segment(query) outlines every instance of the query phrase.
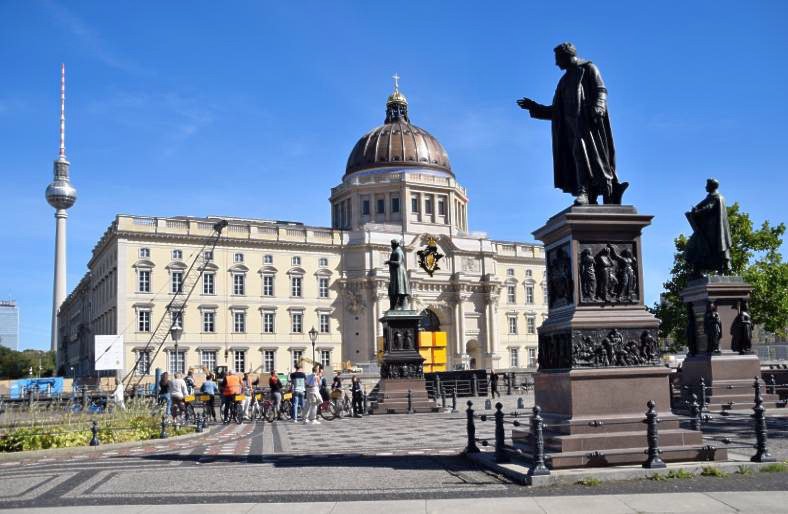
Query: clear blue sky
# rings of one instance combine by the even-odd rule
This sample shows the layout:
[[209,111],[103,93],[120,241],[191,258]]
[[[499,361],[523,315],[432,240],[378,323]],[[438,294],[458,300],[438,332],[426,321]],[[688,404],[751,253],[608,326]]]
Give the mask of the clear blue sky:
[[549,124],[531,119],[513,103],[523,95],[548,103],[561,72],[553,65],[552,47],[567,39],[599,66],[607,83],[620,177],[632,184],[624,200],[656,218],[644,237],[647,302],[656,300],[672,263],[673,237],[689,230],[682,212],[703,197],[705,177],[716,176],[729,202],[739,201],[757,222],[786,220],[786,176],[788,52],[788,2],[699,1],[695,2],[409,2],[57,2],[0,0],[0,174],[3,180],[0,298],[16,298],[21,306],[22,347],[48,348],[55,219],[43,196],[57,155],[59,64],[67,65],[67,152],[80,200],[69,212],[68,291],[84,274],[92,247],[117,213],[149,215],[224,215],[297,220],[318,226],[330,223],[328,196],[343,174],[348,153],[361,135],[381,122],[395,71],[410,102],[411,121],[433,133],[447,148],[456,176],[470,190],[470,228],[500,239],[532,240],[531,232],[572,199],[552,187]]

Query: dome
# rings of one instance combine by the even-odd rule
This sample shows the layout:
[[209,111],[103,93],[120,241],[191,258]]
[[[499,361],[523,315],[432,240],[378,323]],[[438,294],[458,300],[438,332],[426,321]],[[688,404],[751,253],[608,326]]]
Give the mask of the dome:
[[397,88],[388,98],[385,123],[375,128],[360,138],[349,155],[345,175],[365,170],[384,167],[416,167],[437,170],[453,175],[446,150],[438,140],[427,131],[410,123],[407,111],[407,99]]

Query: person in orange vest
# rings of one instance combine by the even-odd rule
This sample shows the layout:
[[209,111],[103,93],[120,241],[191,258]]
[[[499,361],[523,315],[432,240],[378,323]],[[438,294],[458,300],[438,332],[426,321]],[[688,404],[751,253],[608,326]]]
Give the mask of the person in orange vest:
[[242,382],[241,377],[229,370],[228,370],[223,382],[222,395],[223,420],[225,424],[229,423],[229,420],[231,408],[234,404],[234,396],[242,393]]

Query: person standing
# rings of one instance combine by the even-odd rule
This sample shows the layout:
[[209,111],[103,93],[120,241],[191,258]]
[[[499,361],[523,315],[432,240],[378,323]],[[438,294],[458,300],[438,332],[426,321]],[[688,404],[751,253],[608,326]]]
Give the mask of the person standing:
[[222,396],[223,420],[226,425],[230,422],[231,409],[233,406],[235,401],[234,396],[242,394],[242,385],[241,378],[228,369],[225,376],[222,391]]
[[166,402],[166,416],[170,416],[172,411],[172,397],[170,391],[170,386],[169,373],[165,371],[161,375],[159,383],[159,402]]
[[490,379],[490,385],[491,399],[492,397],[494,400],[496,393],[498,396],[500,399],[500,394],[498,391],[498,377],[497,373],[493,370],[491,370]]
[[297,422],[299,413],[304,407],[304,400],[306,388],[305,384],[306,382],[306,375],[303,373],[301,364],[300,363],[296,365],[296,371],[290,374],[290,379],[293,409],[292,416],[293,422]]
[[354,417],[362,417],[363,409],[363,404],[362,387],[359,375],[353,375],[351,381],[351,388],[353,409],[353,413]]
[[201,393],[210,397],[205,403],[209,416],[216,423],[217,419],[215,408],[215,398],[218,393],[218,386],[214,380],[214,376],[212,374],[208,374],[205,380],[201,386]]
[[175,418],[185,413],[186,409],[185,408],[184,398],[189,394],[187,385],[181,373],[175,373],[175,379],[171,381],[171,386],[170,390],[172,399],[173,407],[172,415]]
[[312,367],[312,373],[306,377],[306,388],[307,410],[306,416],[304,422],[306,424],[320,424],[320,422],[316,419],[318,407],[322,402],[319,390],[321,382],[320,369],[318,365]]
[[274,411],[276,415],[276,419],[281,419],[281,414],[282,392],[283,384],[279,379],[277,374],[275,370],[272,370],[270,374],[269,383],[271,394],[271,398],[274,403]]
[[193,393],[195,389],[195,382],[193,374],[193,370],[190,369],[187,374],[184,380],[185,380],[189,395],[193,394]]

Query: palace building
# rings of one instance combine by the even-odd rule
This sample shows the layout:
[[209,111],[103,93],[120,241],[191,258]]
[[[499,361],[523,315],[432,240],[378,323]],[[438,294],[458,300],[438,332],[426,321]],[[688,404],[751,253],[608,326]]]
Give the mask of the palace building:
[[[448,369],[537,367],[537,328],[547,315],[544,250],[540,244],[490,240],[485,233],[469,232],[467,210],[470,196],[457,180],[444,147],[434,136],[410,122],[407,98],[396,88],[387,100],[385,122],[360,138],[351,151],[343,178],[331,192],[331,227],[312,227],[297,223],[244,218],[117,216],[94,248],[86,275],[59,308],[57,354],[60,371],[94,375],[93,335],[122,334],[125,340],[125,373],[150,374],[154,368],[172,371],[226,365],[235,371],[289,371],[297,361],[313,359],[335,369],[347,363],[373,369],[382,332],[379,319],[388,308],[388,260],[391,239],[402,241],[412,290],[411,307],[422,312],[424,330],[446,333]],[[417,252],[433,239],[443,257],[432,276],[418,266]],[[177,346],[168,334],[174,323],[183,328]],[[221,219],[228,221],[217,239],[214,227]],[[313,327],[317,334],[313,345],[308,333]]]

